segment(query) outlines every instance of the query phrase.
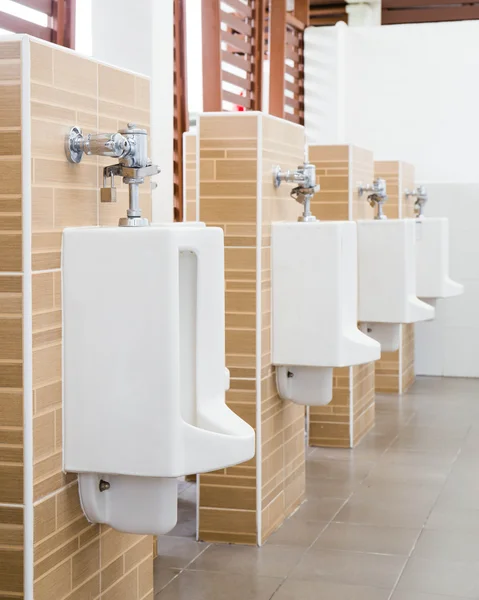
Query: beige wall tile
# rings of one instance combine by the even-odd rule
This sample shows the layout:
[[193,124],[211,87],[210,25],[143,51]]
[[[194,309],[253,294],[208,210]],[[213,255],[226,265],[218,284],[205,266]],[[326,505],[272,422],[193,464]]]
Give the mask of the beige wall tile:
[[59,379],[61,378],[61,346],[59,345],[49,347],[40,349],[33,352],[33,383],[34,387],[41,386]]
[[35,416],[33,420],[33,446],[34,462],[38,461],[42,458],[54,454],[55,450],[55,428],[54,413],[50,412],[42,415]]
[[23,356],[22,331],[22,319],[17,317],[1,318],[0,316],[0,360],[22,360]]
[[21,90],[20,85],[0,85],[0,127],[10,128],[19,127],[21,126],[21,106],[20,108]]
[[3,464],[0,470],[0,503],[9,504],[22,504],[23,500],[23,466],[19,464]]
[[100,540],[95,540],[95,541],[76,554],[72,558],[72,585],[74,589],[87,581],[93,572],[98,569],[100,550]]
[[43,44],[34,42],[32,40],[31,45],[31,79],[34,81],[46,84],[53,84],[53,51],[51,47]]
[[34,231],[47,230],[53,229],[54,225],[54,210],[53,189],[49,188],[36,187],[32,187],[32,228]]
[[44,159],[39,158],[34,160],[34,180],[36,185],[49,185],[59,187],[67,185],[97,189],[97,170],[96,165],[86,161],[82,161],[82,163],[77,165],[71,164],[65,161]]
[[98,214],[99,204],[98,191],[94,189],[75,189],[71,190],[59,188],[54,189],[54,196],[55,216],[54,223],[56,228],[98,225]]
[[258,115],[235,115],[225,120],[222,116],[202,116],[200,135],[201,141],[213,139],[229,139],[234,138],[234,140],[251,139],[257,142],[258,126]]
[[4,391],[0,391],[0,427],[23,427],[23,394],[20,392]]
[[20,59],[21,53],[21,41],[13,41],[11,42],[3,42],[0,47],[0,58],[4,60],[15,59]]
[[123,555],[112,562],[105,568],[101,571],[101,591],[108,589],[124,575],[124,559]]
[[[53,78],[54,87],[66,90],[81,90],[84,95],[96,97],[98,92],[98,66],[94,61],[86,60],[79,56],[66,52],[60,51],[56,51],[54,55]],[[32,50],[32,56],[35,51]]]
[[[99,98],[116,103],[121,99],[120,103],[134,106],[135,102],[136,84],[135,80],[138,79],[132,74],[106,66],[100,64],[98,67],[98,90]],[[145,92],[142,93],[144,98]]]
[[71,591],[71,578],[72,576],[71,561],[66,561],[55,568],[42,578],[35,582],[34,587],[35,600],[50,600],[54,598],[62,598]]
[[133,570],[112,586],[112,587],[102,594],[102,600],[123,600],[127,598],[137,598],[138,582],[138,570]]
[[2,592],[8,593],[19,594],[23,593],[23,553],[21,550],[5,549],[0,549],[0,580],[2,583]]
[[54,496],[43,501],[36,506],[34,510],[34,543],[36,544],[46,537],[54,533],[56,529],[56,500]]
[[16,131],[8,131],[2,132],[0,139],[0,156],[17,155],[21,155],[21,131],[20,130]]

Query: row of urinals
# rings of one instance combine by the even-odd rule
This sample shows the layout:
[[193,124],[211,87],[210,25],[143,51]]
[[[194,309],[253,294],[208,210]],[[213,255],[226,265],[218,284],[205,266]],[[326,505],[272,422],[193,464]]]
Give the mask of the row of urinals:
[[272,228],[273,362],[276,366],[278,390],[283,398],[305,405],[323,405],[332,401],[332,368],[358,365],[378,360],[382,351],[399,350],[401,325],[434,319],[435,310],[432,305],[436,299],[462,294],[463,286],[451,280],[448,273],[448,220],[439,218],[422,219],[370,220],[350,222],[275,223]]
[[[221,469],[252,459],[255,453],[255,431],[227,407],[224,397],[230,381],[225,366],[224,245],[223,230],[196,223],[145,227],[99,227],[66,229],[63,236],[64,404],[64,470],[78,473],[81,504],[88,519],[129,533],[160,534],[173,529],[177,518],[176,477]],[[447,220],[441,219],[403,219],[387,221],[274,223],[272,229],[273,362],[276,366],[279,396],[304,405],[327,404],[332,398],[332,368],[370,362],[379,359],[381,348],[395,349],[400,325],[434,318],[434,308],[417,297],[437,298],[460,293],[462,287],[448,279]]]

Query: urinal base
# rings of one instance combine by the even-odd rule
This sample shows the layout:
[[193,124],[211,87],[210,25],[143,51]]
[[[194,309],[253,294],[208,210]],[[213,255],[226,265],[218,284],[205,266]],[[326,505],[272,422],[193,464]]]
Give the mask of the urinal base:
[[400,324],[396,323],[362,322],[360,326],[361,331],[380,343],[381,347],[381,352],[390,352],[397,351],[400,346]]
[[328,404],[332,399],[332,393],[333,369],[329,367],[280,366],[276,366],[276,382],[279,394],[282,399],[291,401],[297,404],[309,406],[322,406]]
[[79,492],[81,505],[84,513],[89,522],[105,524],[121,532],[148,535],[159,535],[167,533],[173,529],[177,522],[177,478],[155,478],[118,475],[102,475],[94,473],[80,473],[79,478]]

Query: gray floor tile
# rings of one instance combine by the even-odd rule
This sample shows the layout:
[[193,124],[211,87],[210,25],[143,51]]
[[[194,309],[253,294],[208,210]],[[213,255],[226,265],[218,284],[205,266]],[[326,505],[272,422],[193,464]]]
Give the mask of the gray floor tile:
[[299,561],[306,550],[300,547],[272,545],[266,545],[261,548],[240,545],[226,546],[220,544],[211,545],[190,564],[188,570],[214,571],[230,573],[247,574],[270,577],[286,577]]
[[394,554],[404,556],[409,556],[420,533],[419,529],[396,528],[353,524],[349,523],[331,523],[323,532],[312,546],[311,550],[324,549],[386,554]]
[[307,581],[288,578],[274,595],[272,600],[318,600],[322,599],[329,600],[388,600],[390,592],[386,589],[374,588],[370,587],[337,583],[319,580],[315,581]]
[[479,563],[465,563],[446,561],[435,561],[413,556],[409,561],[399,581],[397,589],[403,591],[414,591],[433,594],[454,596],[477,599],[479,595]]
[[282,582],[281,578],[260,577],[249,575],[241,575],[229,573],[216,573],[196,571],[184,571],[154,597],[155,599],[164,600],[269,600]]
[[168,568],[183,569],[202,552],[208,547],[208,544],[198,542],[180,537],[168,536],[158,536],[158,557],[155,562],[162,568]]
[[371,587],[382,588],[392,590],[406,562],[406,557],[387,555],[335,551],[319,549],[315,551],[308,551],[292,572],[291,577],[295,579],[310,580],[320,579],[326,581]]

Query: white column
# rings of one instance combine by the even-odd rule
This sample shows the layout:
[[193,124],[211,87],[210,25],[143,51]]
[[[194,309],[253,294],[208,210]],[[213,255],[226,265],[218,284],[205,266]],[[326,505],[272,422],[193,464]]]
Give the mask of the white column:
[[346,57],[348,38],[348,26],[342,22],[338,22],[335,26],[327,27],[307,27],[305,35],[305,123],[308,144],[338,144],[347,143],[346,134]]
[[173,96],[173,0],[137,0],[133,3],[129,0],[93,0],[92,5],[92,56],[110,64],[151,77],[151,157],[154,163],[159,165],[162,173],[154,178],[159,187],[153,192],[153,221],[173,221],[173,117],[174,113]]

